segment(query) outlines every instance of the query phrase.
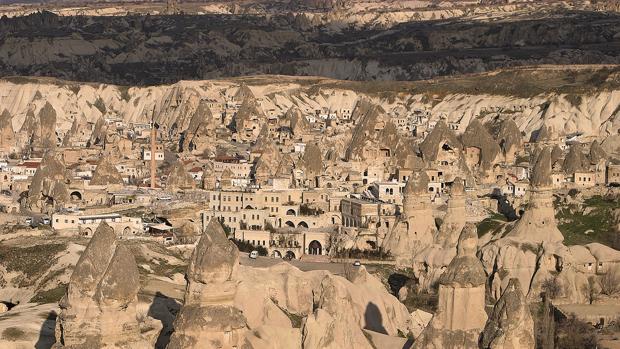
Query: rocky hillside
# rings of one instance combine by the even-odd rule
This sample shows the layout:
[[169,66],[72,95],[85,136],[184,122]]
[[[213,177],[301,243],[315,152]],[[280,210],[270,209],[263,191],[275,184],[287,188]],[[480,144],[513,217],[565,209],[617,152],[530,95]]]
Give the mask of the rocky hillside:
[[[216,105],[222,105],[233,99],[241,89],[255,97],[258,105],[257,112],[267,115],[285,115],[293,106],[303,111],[353,109],[363,98],[382,107],[381,113],[393,118],[406,117],[408,112],[416,110],[429,111],[433,121],[443,118],[449,123],[460,123],[458,133],[463,132],[472,119],[478,119],[484,123],[493,123],[506,118],[514,119],[526,141],[535,136],[542,125],[550,126],[557,135],[567,135],[578,131],[600,139],[607,151],[617,152],[620,102],[620,80],[617,67],[604,67],[571,68],[544,67],[510,70],[485,74],[418,82],[366,82],[362,83],[319,78],[273,77],[251,77],[223,80],[183,81],[170,85],[131,88],[106,84],[76,83],[52,79],[24,78],[7,78],[0,81],[0,110],[8,110],[4,114],[16,132],[33,122],[43,109],[55,113],[56,133],[60,141],[78,122],[95,124],[104,118],[124,120],[128,124],[149,122],[152,114],[159,123],[168,127],[172,137],[178,136],[190,126],[191,116],[198,107],[201,100],[209,100]],[[347,135],[352,124],[343,124],[329,136]]]
[[341,1],[301,1],[269,3],[251,1],[242,3],[187,4],[185,15],[161,16],[162,7],[152,10],[154,5],[142,4],[137,7],[50,8],[53,12],[33,13],[31,8],[20,10],[10,7],[3,12],[9,16],[0,20],[0,75],[49,76],[73,80],[135,85],[169,83],[185,79],[203,79],[262,74],[308,75],[353,80],[421,80],[439,76],[488,71],[506,67],[539,64],[619,63],[620,17],[613,12],[596,11],[597,7],[578,2],[570,6],[561,2],[539,2],[504,5],[435,5],[424,2],[353,2],[344,8]]

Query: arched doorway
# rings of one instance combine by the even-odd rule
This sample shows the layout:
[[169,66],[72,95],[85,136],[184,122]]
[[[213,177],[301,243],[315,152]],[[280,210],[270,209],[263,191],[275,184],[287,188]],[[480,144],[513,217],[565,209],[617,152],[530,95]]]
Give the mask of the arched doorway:
[[288,215],[295,216],[296,214],[294,209],[288,209],[286,213],[286,215]]
[[89,228],[87,228],[82,231],[81,231],[80,235],[85,236],[83,237],[88,237],[92,236],[92,230]]
[[311,241],[308,247],[308,253],[312,255],[322,255],[322,247],[321,243],[316,240],[312,240],[314,241]]
[[290,221],[286,221],[285,224],[286,226],[294,228],[295,226],[295,224],[294,223]]
[[294,253],[295,252],[289,251],[287,251],[285,257],[288,259],[295,259],[296,257]]
[[132,229],[129,227],[125,227],[123,231],[123,235],[125,235],[126,236],[131,234],[132,233]]
[[306,229],[308,228],[308,224],[306,222],[302,221],[298,223],[297,227],[300,228],[306,228]]
[[72,201],[81,201],[82,199],[82,194],[78,191],[72,191],[70,195]]
[[272,257],[275,258],[282,258],[282,255],[280,251],[276,250],[274,250],[272,254]]

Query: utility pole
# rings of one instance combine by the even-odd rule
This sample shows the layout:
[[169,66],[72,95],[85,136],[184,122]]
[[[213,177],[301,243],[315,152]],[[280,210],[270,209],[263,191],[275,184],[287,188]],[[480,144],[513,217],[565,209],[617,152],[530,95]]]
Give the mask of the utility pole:
[[155,113],[153,109],[151,124],[151,133],[150,137],[151,143],[150,175],[151,175],[150,184],[150,189],[156,189],[156,171],[157,169],[155,152],[156,152],[157,125],[155,122],[154,117]]

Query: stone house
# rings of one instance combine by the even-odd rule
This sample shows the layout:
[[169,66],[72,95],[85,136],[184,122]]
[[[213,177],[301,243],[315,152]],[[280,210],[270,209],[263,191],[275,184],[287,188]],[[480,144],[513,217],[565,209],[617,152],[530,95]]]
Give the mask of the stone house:
[[117,236],[130,236],[144,232],[141,218],[122,216],[116,213],[92,215],[56,213],[52,215],[51,223],[52,228],[62,235],[77,235],[91,237],[101,222],[105,222],[113,228]]
[[573,182],[575,186],[580,187],[592,187],[596,185],[596,174],[593,172],[575,172],[573,175]]

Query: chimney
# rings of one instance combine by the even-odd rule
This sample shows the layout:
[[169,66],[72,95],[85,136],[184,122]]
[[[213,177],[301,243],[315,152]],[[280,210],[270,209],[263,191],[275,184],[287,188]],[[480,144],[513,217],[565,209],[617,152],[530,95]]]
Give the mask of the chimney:
[[157,134],[156,125],[154,121],[152,121],[151,126],[151,146],[150,175],[151,175],[150,184],[151,189],[155,189],[156,187],[156,168],[157,170],[156,162],[156,158],[155,154],[156,150],[156,140]]

